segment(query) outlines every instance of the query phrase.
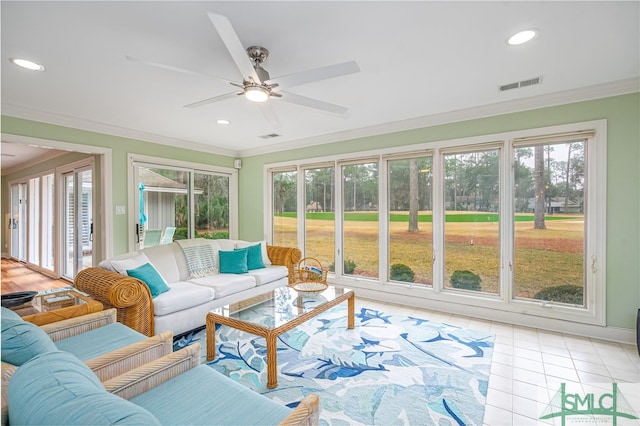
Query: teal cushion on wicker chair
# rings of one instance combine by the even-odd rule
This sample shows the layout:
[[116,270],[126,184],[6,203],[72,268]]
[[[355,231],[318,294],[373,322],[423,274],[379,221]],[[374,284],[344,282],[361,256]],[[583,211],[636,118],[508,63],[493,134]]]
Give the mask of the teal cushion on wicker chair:
[[112,394],[108,393],[93,372],[76,357],[68,353],[59,351],[46,353],[34,358],[17,369],[9,383],[8,390],[9,424],[50,425],[104,425],[117,424],[160,425],[158,419],[143,408]]
[[1,320],[1,361],[20,366],[34,357],[44,353],[58,350],[56,346],[47,334],[41,329],[32,323],[26,322],[21,319],[14,319],[10,316],[5,317],[4,314]]

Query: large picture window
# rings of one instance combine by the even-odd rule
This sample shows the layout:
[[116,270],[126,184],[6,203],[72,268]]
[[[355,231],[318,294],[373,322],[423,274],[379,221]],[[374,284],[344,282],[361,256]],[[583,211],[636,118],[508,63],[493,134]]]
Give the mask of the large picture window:
[[432,156],[397,159],[388,160],[388,188],[389,262],[388,279],[392,281],[413,283],[429,286],[433,284],[432,205]]
[[283,171],[272,174],[273,180],[273,233],[272,231],[273,244],[279,246],[297,246],[297,171]]
[[585,140],[549,144],[519,145],[514,150],[514,164],[515,186],[513,292],[515,298],[532,299],[581,306],[585,305],[585,195],[584,191],[585,175]]
[[444,207],[445,211],[444,230],[444,260],[445,278],[444,287],[450,289],[481,292],[495,294],[499,294],[500,264],[499,224],[500,200],[499,149],[491,149],[478,151],[446,154],[443,156],[444,168]]
[[[344,155],[311,159],[297,163],[275,164],[269,174],[273,184],[272,201],[279,200],[278,185],[285,167],[293,168],[304,174],[290,177],[291,182],[298,182],[294,197],[292,188],[287,196],[305,208],[305,218],[287,222],[290,234],[300,235],[302,254],[318,258],[331,269],[330,279],[337,284],[391,292],[413,304],[421,298],[507,311],[515,315],[529,315],[603,325],[605,320],[606,238],[606,122],[602,120],[480,137],[354,153],[352,159]],[[274,211],[273,226],[274,237],[281,231],[277,216],[284,213]]]

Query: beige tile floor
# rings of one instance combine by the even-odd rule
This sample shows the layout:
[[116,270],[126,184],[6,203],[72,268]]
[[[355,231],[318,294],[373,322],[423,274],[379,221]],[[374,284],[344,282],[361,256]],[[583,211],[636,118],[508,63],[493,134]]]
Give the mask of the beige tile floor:
[[[538,419],[542,411],[563,384],[581,395],[594,391],[597,397],[606,391],[611,392],[613,382],[619,383],[626,399],[636,414],[640,413],[640,358],[636,346],[489,321],[429,310],[404,306],[361,298],[357,298],[356,307],[365,307],[399,315],[414,316],[466,328],[494,333],[495,339],[484,418],[485,426],[554,424],[551,420],[542,421]],[[640,425],[640,420],[617,419],[618,425],[631,424]],[[611,417],[601,418],[599,424],[612,424]],[[577,424],[580,419],[567,417],[567,424]],[[562,421],[557,417],[554,423],[560,425]]]

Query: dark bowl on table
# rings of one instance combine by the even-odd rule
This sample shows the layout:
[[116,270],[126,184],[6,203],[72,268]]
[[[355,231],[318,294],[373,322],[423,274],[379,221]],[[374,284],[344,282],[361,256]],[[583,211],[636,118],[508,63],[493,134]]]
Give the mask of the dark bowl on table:
[[20,292],[6,294],[1,296],[1,306],[8,308],[15,307],[29,302],[37,295],[37,291],[26,291]]

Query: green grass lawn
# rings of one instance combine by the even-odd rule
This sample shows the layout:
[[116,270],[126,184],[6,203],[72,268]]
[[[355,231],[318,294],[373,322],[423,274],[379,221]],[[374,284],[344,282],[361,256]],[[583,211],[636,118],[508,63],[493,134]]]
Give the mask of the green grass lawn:
[[[530,214],[519,214],[515,217],[516,225],[516,246],[513,263],[514,279],[514,297],[533,298],[536,292],[548,287],[567,284],[582,286],[584,281],[584,229],[579,215],[546,215],[547,230],[537,230],[533,228],[534,215]],[[482,277],[482,292],[497,294],[499,290],[500,260],[498,218],[497,213],[469,212],[458,212],[446,214],[444,266],[445,286],[450,287],[449,279],[455,270],[469,270]],[[433,281],[432,245],[432,214],[419,214],[419,232],[408,232],[407,225],[409,217],[407,211],[390,214],[389,236],[390,264],[401,263],[410,267],[415,273],[414,283],[429,286]],[[344,235],[344,257],[357,264],[353,275],[385,279],[387,272],[378,270],[378,227],[379,214],[375,212],[346,212],[345,216]],[[317,257],[326,267],[334,261],[334,212],[311,212],[306,214],[307,256]],[[275,227],[276,243],[283,245],[296,245],[297,217],[296,213],[284,213]]]

